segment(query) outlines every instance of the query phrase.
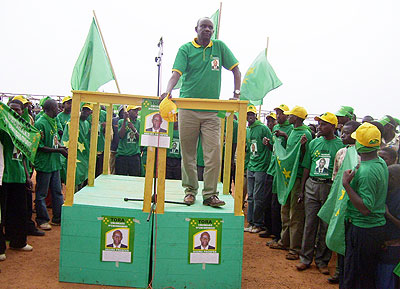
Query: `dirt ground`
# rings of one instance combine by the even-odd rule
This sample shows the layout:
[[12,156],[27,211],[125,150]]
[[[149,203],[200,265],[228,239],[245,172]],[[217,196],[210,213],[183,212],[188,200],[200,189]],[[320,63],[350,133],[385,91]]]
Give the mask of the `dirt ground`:
[[[338,286],[330,285],[326,280],[328,276],[320,274],[314,264],[310,269],[303,272],[298,272],[294,266],[299,261],[290,261],[285,259],[285,251],[279,250],[272,250],[265,245],[269,239],[258,238],[258,234],[245,233],[244,238],[244,246],[242,278],[242,288],[294,288],[298,289],[303,288],[338,288]],[[0,263],[0,288],[27,288],[31,289],[38,288],[110,288],[110,286],[86,285],[82,284],[62,283],[58,281],[59,255],[60,233],[60,227],[54,227],[51,231],[46,232],[46,236],[40,237],[29,236],[28,241],[35,249],[31,252],[19,252],[11,250],[6,250],[7,260]],[[332,258],[329,268],[333,274],[335,262]]]

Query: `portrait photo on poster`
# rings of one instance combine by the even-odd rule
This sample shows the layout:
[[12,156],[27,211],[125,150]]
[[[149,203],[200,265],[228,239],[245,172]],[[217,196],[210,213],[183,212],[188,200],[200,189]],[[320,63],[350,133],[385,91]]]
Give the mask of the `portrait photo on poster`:
[[161,116],[159,112],[155,112],[147,115],[145,121],[146,126],[145,127],[145,132],[158,133],[163,134],[167,134],[168,132],[168,122],[164,120]]
[[214,250],[216,249],[216,245],[217,231],[215,230],[208,230],[206,231],[200,232],[196,234],[193,236],[194,240],[193,239],[194,246],[194,250]]
[[106,247],[109,248],[128,249],[129,239],[129,229],[125,228],[118,228],[120,229],[113,230],[106,233]]

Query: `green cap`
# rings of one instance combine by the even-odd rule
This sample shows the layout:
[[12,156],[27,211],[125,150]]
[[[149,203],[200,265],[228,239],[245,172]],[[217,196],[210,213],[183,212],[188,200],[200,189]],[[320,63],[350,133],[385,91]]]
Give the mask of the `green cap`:
[[354,113],[354,109],[352,107],[348,106],[341,106],[341,108],[334,114],[337,116],[347,117],[352,118]]
[[43,98],[42,98],[39,103],[39,104],[42,108],[44,104],[47,100],[51,99],[51,97],[47,96]]

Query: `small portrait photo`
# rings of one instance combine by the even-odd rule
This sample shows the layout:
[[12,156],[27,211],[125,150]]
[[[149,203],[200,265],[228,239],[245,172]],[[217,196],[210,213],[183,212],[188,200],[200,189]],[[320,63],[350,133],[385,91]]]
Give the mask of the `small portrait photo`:
[[171,153],[174,154],[179,154],[179,141],[173,141],[171,147]]
[[329,171],[328,171],[330,159],[322,157],[323,158],[318,159],[316,162],[315,174],[322,175],[328,175],[329,173]]
[[162,118],[160,114],[161,113],[155,112],[157,113],[153,113],[146,116],[145,124],[146,124],[145,128],[145,132],[161,133],[165,133],[165,135],[168,131],[168,122],[163,119]]
[[112,230],[106,233],[106,248],[113,248],[128,249],[129,239],[129,229],[125,228],[117,228],[119,229]]
[[206,230],[208,231],[203,231],[199,232],[193,236],[194,240],[193,241],[194,246],[194,250],[216,250],[216,241],[217,231],[215,230]]
[[218,57],[214,57],[211,61],[211,69],[214,71],[219,71],[219,66],[220,66],[219,62],[219,58]]
[[136,137],[135,133],[131,130],[129,128],[129,131],[127,135],[127,143],[134,143],[136,141]]
[[250,148],[251,153],[253,156],[257,154],[257,144],[258,143],[255,142],[251,143]]

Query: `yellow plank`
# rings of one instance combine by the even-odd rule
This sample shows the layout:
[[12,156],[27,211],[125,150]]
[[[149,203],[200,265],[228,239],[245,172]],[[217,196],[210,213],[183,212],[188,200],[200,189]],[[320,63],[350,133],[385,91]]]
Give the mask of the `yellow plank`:
[[88,182],[88,186],[92,187],[94,185],[95,173],[96,169],[97,151],[97,147],[99,128],[99,115],[100,107],[99,103],[95,103],[93,106],[92,117],[91,115],[92,121],[91,127],[90,146],[89,163]]
[[236,216],[240,216],[243,214],[242,209],[243,193],[244,171],[245,149],[246,131],[247,109],[247,103],[241,104],[239,110],[238,129],[237,152],[236,170],[235,183],[235,192],[234,215]]
[[66,198],[64,204],[66,206],[73,206],[75,187],[75,174],[76,170],[77,150],[77,146],[79,131],[79,123],[80,101],[80,94],[73,94],[72,101],[71,115],[69,131],[68,159],[67,160],[67,169],[66,192]]
[[229,194],[229,192],[231,184],[230,177],[231,173],[232,155],[233,130],[233,117],[234,115],[232,111],[226,121],[227,123],[226,135],[225,140],[225,147],[224,164],[223,185],[223,194]]
[[[223,154],[224,140],[224,134],[225,118],[224,118],[219,121],[221,122],[220,129],[220,163],[220,168],[223,168],[222,167]],[[218,181],[221,182],[222,182],[221,175],[221,169],[219,171]]]
[[158,148],[158,155],[157,159],[158,161],[157,170],[158,174],[157,185],[157,200],[156,213],[158,214],[162,214],[164,213],[165,203],[165,186],[166,164],[166,153],[167,149],[165,148]]
[[155,149],[154,147],[148,147],[147,150],[146,172],[145,176],[144,195],[143,208],[143,212],[150,212],[151,208],[151,203],[152,191],[154,172]]
[[104,158],[103,161],[103,174],[108,176],[109,172],[110,153],[112,134],[112,123],[113,109],[113,105],[109,104],[106,109],[107,109],[106,125],[105,138]]

